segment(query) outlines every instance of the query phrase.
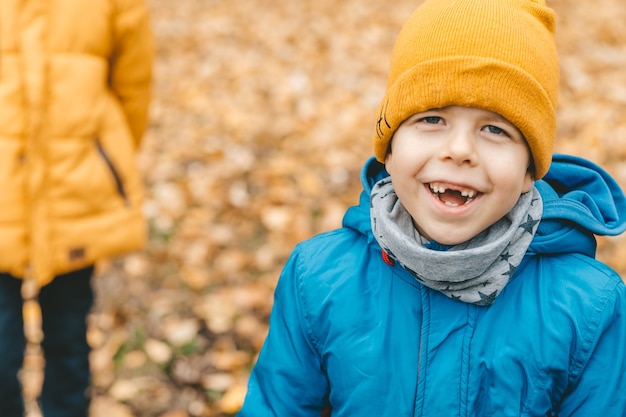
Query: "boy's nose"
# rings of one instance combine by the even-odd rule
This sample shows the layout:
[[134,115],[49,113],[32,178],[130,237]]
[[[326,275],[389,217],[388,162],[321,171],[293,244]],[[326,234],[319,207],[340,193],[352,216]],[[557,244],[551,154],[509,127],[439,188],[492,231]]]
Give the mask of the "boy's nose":
[[477,157],[475,143],[475,139],[471,133],[464,130],[456,130],[451,132],[444,145],[442,148],[441,158],[459,164],[467,164],[471,166],[475,165],[477,161]]

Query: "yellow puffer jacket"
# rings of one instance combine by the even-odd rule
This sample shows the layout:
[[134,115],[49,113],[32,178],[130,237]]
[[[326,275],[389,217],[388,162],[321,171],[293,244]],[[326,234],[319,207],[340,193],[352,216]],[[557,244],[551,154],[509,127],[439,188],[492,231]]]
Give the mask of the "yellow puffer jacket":
[[55,275],[86,266],[106,257],[140,249],[146,241],[146,229],[142,211],[142,185],[136,162],[136,155],[141,137],[146,127],[152,70],[153,49],[148,17],[143,0],[0,0],[0,271],[21,277],[31,273],[42,285],[49,283]]

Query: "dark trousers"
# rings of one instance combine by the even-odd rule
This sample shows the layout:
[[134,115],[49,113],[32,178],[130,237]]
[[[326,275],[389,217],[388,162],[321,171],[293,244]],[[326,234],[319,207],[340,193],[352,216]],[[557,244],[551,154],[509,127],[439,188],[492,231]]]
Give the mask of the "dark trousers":
[[[88,390],[90,382],[89,357],[90,349],[86,341],[87,317],[93,304],[94,297],[91,282],[93,267],[83,269],[58,276],[49,284],[40,289],[39,302],[42,312],[42,328],[44,336],[42,346],[45,361],[44,378],[40,400],[41,409],[44,417],[87,417],[89,404]],[[24,360],[25,340],[22,313],[21,281],[7,274],[0,274],[0,417],[23,417],[24,408],[18,376]]]

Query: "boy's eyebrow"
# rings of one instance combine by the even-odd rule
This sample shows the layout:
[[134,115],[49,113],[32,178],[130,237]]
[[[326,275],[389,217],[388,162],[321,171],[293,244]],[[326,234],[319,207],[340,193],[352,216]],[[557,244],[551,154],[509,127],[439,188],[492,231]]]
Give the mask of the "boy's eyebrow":
[[511,126],[515,126],[511,122],[502,116],[496,113],[489,113],[491,114],[484,115],[484,117],[483,118],[487,120],[493,120],[506,123],[506,124],[510,124]]

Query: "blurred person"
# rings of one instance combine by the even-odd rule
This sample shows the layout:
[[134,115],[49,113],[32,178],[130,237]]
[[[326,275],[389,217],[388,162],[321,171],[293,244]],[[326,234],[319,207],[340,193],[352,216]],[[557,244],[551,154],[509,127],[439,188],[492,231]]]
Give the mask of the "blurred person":
[[152,36],[144,0],[0,0],[0,417],[17,417],[25,414],[18,375],[24,359],[25,340],[22,310],[21,285],[25,277],[39,283],[45,365],[40,407],[45,417],[84,417],[88,415],[90,374],[86,336],[86,320],[94,299],[91,282],[97,260],[143,248],[146,238],[146,229],[142,211],[142,185],[135,159],[147,122],[153,59]]
[[425,0],[406,21],[394,46],[387,86],[373,129],[375,157],[367,161],[361,175],[363,189],[359,205],[347,209],[341,228],[306,240],[295,248],[278,281],[268,334],[252,372],[240,417],[401,416],[556,416],[565,417],[626,416],[626,356],[621,352],[626,343],[626,287],[617,273],[597,259],[595,235],[619,235],[626,229],[626,199],[618,184],[600,167],[579,157],[554,154],[559,66],[554,37],[555,15],[543,0]]

